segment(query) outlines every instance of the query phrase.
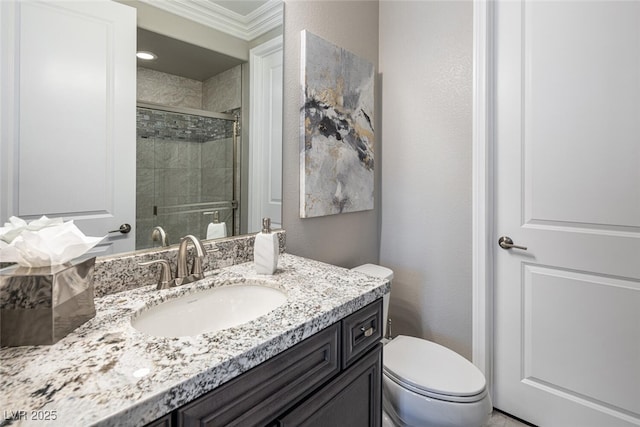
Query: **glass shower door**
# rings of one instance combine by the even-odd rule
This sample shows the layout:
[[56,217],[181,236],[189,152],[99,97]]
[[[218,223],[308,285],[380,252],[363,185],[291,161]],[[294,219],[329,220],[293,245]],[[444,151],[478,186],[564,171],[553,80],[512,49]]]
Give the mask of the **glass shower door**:
[[[162,227],[171,243],[177,243],[181,237],[191,233],[201,239],[214,238],[233,235],[237,207],[234,188],[236,172],[235,159],[234,117],[229,115],[224,118],[201,115],[191,113],[164,111],[139,106],[137,130],[137,225],[136,250],[161,245],[152,239],[153,229],[158,226]],[[208,226],[216,219],[225,226]]]

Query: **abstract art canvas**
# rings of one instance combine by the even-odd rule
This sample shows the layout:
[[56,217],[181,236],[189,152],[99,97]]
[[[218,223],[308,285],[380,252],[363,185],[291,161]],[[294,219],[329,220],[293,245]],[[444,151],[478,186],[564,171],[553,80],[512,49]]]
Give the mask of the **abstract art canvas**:
[[374,209],[374,95],[375,73],[373,64],[340,47],[333,44],[305,30],[301,33],[302,47],[301,91],[302,95],[300,150],[300,217],[305,218]]

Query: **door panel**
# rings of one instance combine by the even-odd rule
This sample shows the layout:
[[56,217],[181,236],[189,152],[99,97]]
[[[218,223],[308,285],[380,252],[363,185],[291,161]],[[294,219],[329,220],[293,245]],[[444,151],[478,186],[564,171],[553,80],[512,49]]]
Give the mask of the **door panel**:
[[[107,191],[113,171],[107,168],[106,155],[113,150],[112,141],[107,139],[109,87],[93,87],[98,82],[111,83],[107,78],[107,59],[114,53],[93,49],[93,46],[107,46],[109,26],[104,22],[93,22],[77,18],[74,12],[60,7],[35,3],[23,3],[20,9],[20,155],[18,191],[18,216],[37,216],[45,212],[52,215],[75,215],[86,211],[105,212],[112,209],[114,195]],[[75,95],[91,92],[91,97]],[[86,61],[76,60],[82,53]],[[77,179],[87,175],[94,179]],[[73,194],[79,197],[63,197]],[[40,27],[44,31],[33,31]]]
[[[523,297],[523,363],[524,371],[523,376],[530,385],[552,388],[554,393],[578,400],[585,398],[602,406],[625,408],[640,414],[640,370],[636,368],[640,357],[640,346],[637,341],[627,338],[640,336],[640,322],[629,322],[636,317],[640,304],[640,283],[590,273],[570,271],[542,266],[524,264]],[[608,313],[606,307],[616,307]]]
[[[126,222],[135,226],[135,9],[109,1],[79,2],[20,2],[3,5],[2,21],[16,29],[3,46],[3,69],[11,71],[3,75],[3,87],[11,98],[3,101],[3,115],[15,115],[15,121],[2,123],[13,129],[13,136],[3,137],[2,144],[14,146],[2,152],[10,153],[13,172],[2,177],[10,182],[10,190],[2,196],[2,215],[33,219],[43,215],[73,220],[86,235],[103,236]],[[96,254],[133,250],[134,232],[129,234],[113,233],[96,250]]]
[[282,113],[283,59],[282,38],[277,38],[255,48],[250,51],[251,71],[251,111],[252,115],[249,146],[250,154],[248,216],[248,232],[255,232],[261,229],[262,218],[267,217],[271,218],[272,229],[281,228],[282,194]]
[[494,406],[541,426],[619,426],[640,425],[640,238],[640,86],[640,2],[523,2],[499,1],[495,9],[495,72],[496,102],[495,165],[496,236],[507,235],[529,250],[495,248],[495,281]]
[[523,95],[525,167],[525,221],[560,223],[569,226],[590,225],[640,227],[640,186],[628,186],[629,182],[640,183],[640,169],[637,162],[640,157],[640,104],[637,98],[640,88],[638,73],[640,29],[638,25],[638,2],[584,2],[525,2],[523,9],[524,31],[523,50]]

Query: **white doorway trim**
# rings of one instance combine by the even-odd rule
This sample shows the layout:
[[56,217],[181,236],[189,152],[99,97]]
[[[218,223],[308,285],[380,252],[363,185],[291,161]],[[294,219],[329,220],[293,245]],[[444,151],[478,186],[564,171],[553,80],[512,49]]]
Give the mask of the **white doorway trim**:
[[248,162],[249,166],[248,175],[248,198],[247,207],[248,219],[247,232],[251,233],[259,231],[262,217],[262,207],[266,197],[261,191],[261,181],[264,171],[265,157],[270,154],[263,149],[267,139],[266,134],[270,131],[268,125],[268,112],[263,107],[264,86],[263,77],[266,57],[273,53],[283,49],[283,36],[279,36],[250,50],[250,104],[249,147]]
[[493,19],[493,2],[489,0],[474,0],[473,9],[473,91],[472,182],[472,361],[484,374],[491,393],[493,394],[493,241],[493,219],[494,215],[493,194],[493,106]]

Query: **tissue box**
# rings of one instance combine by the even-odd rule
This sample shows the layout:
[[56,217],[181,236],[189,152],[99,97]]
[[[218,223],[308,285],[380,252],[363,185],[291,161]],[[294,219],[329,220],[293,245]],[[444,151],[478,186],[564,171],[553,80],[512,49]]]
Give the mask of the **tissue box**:
[[76,328],[95,316],[93,277],[95,264],[95,257],[88,259],[68,262],[62,265],[34,268],[13,266],[0,270],[0,346],[45,345],[54,344]]

